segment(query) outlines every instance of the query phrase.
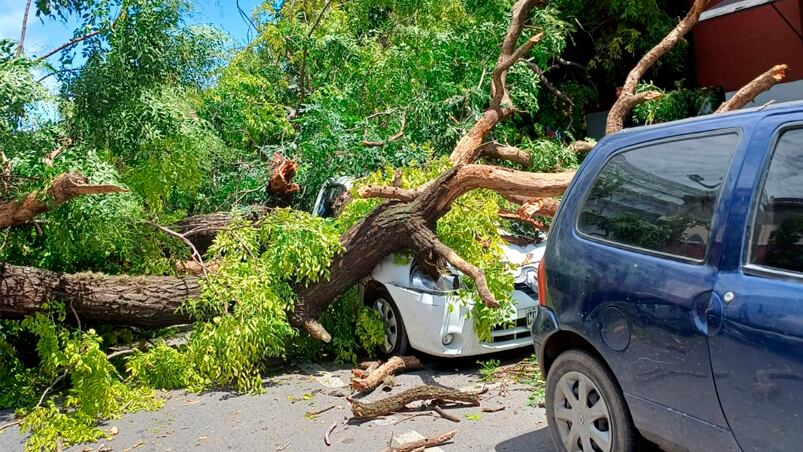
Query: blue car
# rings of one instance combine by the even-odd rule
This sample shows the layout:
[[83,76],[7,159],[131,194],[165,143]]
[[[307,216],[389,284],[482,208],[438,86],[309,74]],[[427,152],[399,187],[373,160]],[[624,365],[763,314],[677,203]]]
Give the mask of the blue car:
[[539,303],[532,331],[538,359],[547,383],[546,408],[551,437],[559,451],[636,451],[645,439],[669,450],[714,451],[803,451],[803,103],[791,103],[628,130],[604,138],[583,163],[560,205],[539,271]]

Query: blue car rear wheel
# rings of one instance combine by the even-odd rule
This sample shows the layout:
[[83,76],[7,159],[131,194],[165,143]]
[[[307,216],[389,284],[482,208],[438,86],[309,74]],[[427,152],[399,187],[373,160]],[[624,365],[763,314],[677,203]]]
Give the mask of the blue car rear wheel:
[[609,371],[598,359],[584,351],[578,350],[570,350],[561,354],[552,365],[547,376],[546,403],[547,418],[550,428],[550,435],[557,450],[569,452],[629,452],[637,450],[638,438],[625,402],[618,385]]

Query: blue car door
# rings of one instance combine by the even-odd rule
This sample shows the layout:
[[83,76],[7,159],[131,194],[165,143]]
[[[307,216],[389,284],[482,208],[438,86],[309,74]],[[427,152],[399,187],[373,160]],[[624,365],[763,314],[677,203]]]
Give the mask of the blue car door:
[[717,391],[726,420],[740,446],[746,451],[803,451],[803,112],[769,117],[760,122],[752,139],[732,200],[713,301],[709,308],[710,324],[709,347]]

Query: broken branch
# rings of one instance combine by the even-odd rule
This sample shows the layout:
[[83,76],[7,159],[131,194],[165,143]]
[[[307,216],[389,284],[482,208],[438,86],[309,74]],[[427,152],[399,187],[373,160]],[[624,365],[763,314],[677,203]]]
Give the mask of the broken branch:
[[394,356],[385,363],[379,366],[374,370],[368,373],[366,377],[352,380],[352,388],[357,391],[364,393],[371,392],[382,384],[386,377],[409,371],[419,370],[423,367],[418,358],[411,356],[404,357]]
[[360,419],[371,418],[401,411],[410,403],[415,401],[436,400],[465,403],[474,406],[479,406],[479,395],[475,393],[465,392],[459,390],[428,385],[423,385],[407,390],[384,399],[368,403],[352,400],[352,412],[355,418]]
[[450,431],[450,432],[430,438],[407,442],[398,447],[393,447],[385,449],[383,452],[410,452],[442,445],[450,441],[457,433],[457,431]]
[[515,47],[531,10],[535,7],[539,0],[518,0],[513,6],[510,25],[502,44],[502,49],[496,65],[492,74],[491,90],[492,100],[489,107],[464,136],[460,139],[450,155],[450,160],[455,164],[465,164],[474,162],[481,151],[481,146],[486,134],[492,130],[498,122],[513,114],[514,109],[506,87],[506,77],[508,70],[532,48],[542,38],[543,32],[535,35],[519,48]]
[[[75,38],[55,48],[36,59],[38,63],[56,54],[81,42],[91,38],[105,31],[103,27],[100,28],[81,36]],[[126,15],[126,8],[121,8],[121,11],[117,18],[111,23],[110,29],[114,29],[118,21]]]
[[788,70],[788,65],[777,65],[759,76],[737,91],[731,99],[725,102],[717,109],[715,113],[721,113],[740,109],[755,99],[761,93],[768,90],[784,79]]
[[553,198],[535,198],[525,203],[519,208],[517,212],[520,216],[529,217],[536,215],[538,215],[554,217],[561,202]]
[[55,178],[48,188],[43,193],[37,192],[32,192],[19,202],[13,201],[0,205],[0,229],[11,227],[28,222],[36,216],[60,205],[78,196],[97,194],[126,192],[128,190],[116,185],[99,185],[87,184],[85,178],[78,173],[63,173]]
[[501,306],[490,291],[485,274],[483,270],[466,261],[452,249],[440,241],[435,234],[428,230],[422,232],[422,236],[430,235],[426,238],[435,253],[443,258],[458,270],[473,280],[475,284],[477,293],[481,301],[487,306],[493,308]]
[[405,111],[402,116],[401,123],[399,131],[395,134],[390,136],[387,140],[383,141],[371,141],[365,140],[360,143],[366,147],[380,147],[384,146],[388,143],[394,142],[398,140],[404,136],[405,127],[406,127],[407,114]]
[[186,315],[177,311],[187,299],[197,298],[200,294],[199,279],[195,277],[151,276],[110,276],[92,273],[62,274],[36,268],[16,266],[0,262],[0,318],[15,318],[33,314],[43,309],[43,305],[54,300],[59,300],[73,307],[83,320],[117,324],[126,324],[150,327],[163,327],[186,323],[190,320]]
[[298,191],[301,187],[296,183],[291,183],[298,167],[298,162],[288,159],[277,153],[272,156],[273,172],[268,184],[269,192],[281,196],[287,196]]
[[448,413],[441,407],[436,403],[434,403],[433,406],[433,410],[437,413],[443,418],[453,422],[458,423],[461,421],[458,417]]
[[328,429],[325,434],[324,439],[325,443],[328,447],[332,445],[330,437],[331,433],[334,431],[337,426],[338,422],[334,422]]
[[536,229],[541,230],[546,229],[546,225],[542,222],[528,217],[524,217],[516,213],[504,210],[500,210],[497,215],[501,218],[512,221],[520,221],[529,224]]
[[363,198],[378,198],[402,201],[408,202],[414,200],[418,195],[421,192],[417,190],[410,190],[392,186],[366,186],[358,189],[359,196]]

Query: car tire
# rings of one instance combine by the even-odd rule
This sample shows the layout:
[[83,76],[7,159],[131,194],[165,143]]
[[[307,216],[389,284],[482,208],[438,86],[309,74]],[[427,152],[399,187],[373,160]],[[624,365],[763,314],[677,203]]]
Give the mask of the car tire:
[[402,317],[394,301],[388,292],[380,292],[367,303],[370,307],[378,312],[385,327],[385,344],[380,347],[380,352],[384,355],[388,356],[395,355],[405,355],[410,351],[410,347],[408,338]]
[[620,388],[610,371],[596,358],[587,352],[579,350],[570,350],[559,355],[552,365],[547,376],[546,399],[546,410],[551,439],[557,451],[574,452],[631,452],[639,449],[639,438]]

